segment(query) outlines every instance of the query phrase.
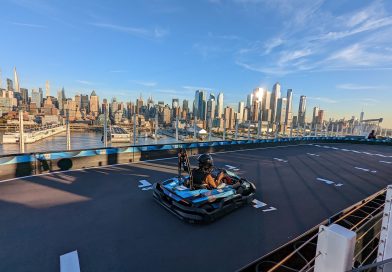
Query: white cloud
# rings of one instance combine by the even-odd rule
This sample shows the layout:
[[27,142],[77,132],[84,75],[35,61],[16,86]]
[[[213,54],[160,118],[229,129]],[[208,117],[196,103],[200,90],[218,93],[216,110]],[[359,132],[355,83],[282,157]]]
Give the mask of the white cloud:
[[338,84],[336,87],[336,88],[346,90],[378,90],[383,89],[386,87],[380,86],[375,86],[363,85],[351,83],[346,83],[342,84]]
[[[302,12],[302,2],[287,0],[253,0],[236,0],[243,4],[250,5],[259,4],[263,7],[276,8],[278,13],[284,17],[282,31],[276,35],[267,39],[267,42],[259,40],[251,42],[236,51],[235,63],[246,69],[266,74],[277,75],[307,71],[356,70],[375,70],[392,68],[392,58],[390,54],[392,41],[392,16],[389,16],[381,1],[375,1],[365,7],[352,12],[336,15],[321,8],[324,1],[316,1]],[[294,13],[296,16],[287,16]]]
[[95,83],[90,81],[84,80],[76,80],[76,82],[86,85],[95,85]]
[[169,33],[168,30],[161,28],[156,28],[152,29],[142,28],[132,27],[119,25],[107,23],[92,23],[90,24],[96,27],[97,27],[125,33],[132,35],[148,38],[153,38],[157,39],[161,38],[165,36]]
[[338,101],[337,100],[325,97],[308,97],[309,100],[314,100],[326,103],[334,104],[340,102]]
[[38,24],[25,23],[15,22],[11,22],[11,24],[18,26],[33,28],[47,28],[47,26]]
[[212,88],[207,87],[191,86],[183,86],[182,88],[189,91],[203,90],[210,91],[215,90]]
[[156,82],[148,81],[146,81],[132,80],[130,81],[139,85],[141,85],[147,87],[153,87],[157,85],[157,83]]

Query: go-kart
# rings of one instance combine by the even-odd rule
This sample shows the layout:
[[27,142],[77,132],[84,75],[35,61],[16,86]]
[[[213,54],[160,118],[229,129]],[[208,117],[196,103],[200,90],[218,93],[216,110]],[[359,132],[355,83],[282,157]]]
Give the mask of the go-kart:
[[153,194],[156,201],[179,218],[190,223],[204,223],[211,222],[220,217],[246,204],[251,202],[254,198],[256,188],[254,184],[230,171],[222,169],[215,169],[211,175],[216,177],[219,173],[223,171],[225,175],[224,179],[225,183],[220,184],[217,189],[199,188],[195,189],[194,187],[189,185],[190,176],[179,176],[160,182],[153,184]]

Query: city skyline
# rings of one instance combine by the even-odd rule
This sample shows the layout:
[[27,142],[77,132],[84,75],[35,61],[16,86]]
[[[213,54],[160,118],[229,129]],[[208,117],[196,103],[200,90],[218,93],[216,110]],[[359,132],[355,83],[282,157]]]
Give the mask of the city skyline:
[[[287,89],[293,89],[293,104],[298,105],[300,95],[307,95],[308,109],[318,106],[326,110],[328,117],[338,118],[358,116],[363,108],[369,118],[384,117],[383,126],[392,127],[392,111],[387,103],[392,100],[391,88],[389,46],[391,42],[391,4],[386,1],[363,1],[357,4],[350,1],[340,1],[336,3],[321,1],[232,1],[203,1],[185,4],[180,1],[119,3],[117,8],[98,2],[75,3],[66,7],[46,1],[29,2],[20,0],[4,2],[3,17],[0,32],[14,42],[0,44],[0,52],[3,86],[6,78],[12,78],[13,67],[18,66],[20,87],[31,89],[41,87],[49,80],[52,93],[64,86],[68,94],[88,93],[95,89],[102,97],[116,97],[124,101],[135,99],[143,92],[145,98],[151,95],[158,100],[165,97],[192,98],[196,89],[204,89],[215,93],[224,92],[226,104],[236,108],[239,101],[245,101],[247,95],[256,87],[272,89],[272,85],[278,81],[282,84],[282,93],[286,93]],[[234,16],[241,16],[241,22],[229,23]],[[201,14],[204,22],[196,20],[196,14]],[[67,22],[57,18],[70,18]],[[48,44],[42,41],[51,40]]]
[[[230,108],[230,115],[229,119],[257,123],[259,119],[271,123],[276,123],[299,126],[303,126],[307,123],[313,127],[316,123],[320,125],[328,119],[336,121],[341,120],[365,120],[364,116],[365,112],[361,111],[359,117],[355,113],[347,118],[343,116],[333,117],[325,115],[325,109],[321,109],[319,105],[312,106],[313,112],[306,110],[308,98],[304,95],[300,95],[298,105],[298,111],[294,110],[297,106],[293,104],[293,89],[287,89],[287,94],[285,95],[279,82],[274,83],[270,92],[268,88],[257,87],[246,95],[246,108],[244,99],[237,101],[237,112],[235,103],[224,103],[224,93],[220,91],[216,97],[213,90],[195,90],[192,108],[187,106],[192,99],[187,98],[181,99],[175,96],[159,100],[150,95],[145,102],[141,92],[137,98],[117,101],[115,96],[102,98],[102,104],[95,90],[92,90],[90,96],[82,91],[67,97],[64,87],[51,94],[50,81],[46,79],[45,86],[45,96],[41,87],[29,89],[20,87],[19,76],[15,66],[13,72],[13,79],[6,78],[6,86],[3,88],[0,74],[0,82],[1,100],[10,97],[8,90],[12,92],[13,99],[8,102],[2,101],[1,108],[4,114],[3,106],[13,105],[14,109],[18,105],[31,112],[30,107],[33,102],[33,112],[39,109],[47,114],[60,114],[65,116],[63,109],[69,108],[71,113],[70,118],[91,118],[96,119],[105,107],[107,102],[114,117],[119,104],[124,111],[124,115],[130,114],[125,112],[136,107],[138,114],[141,107],[169,107],[170,111],[170,118],[178,116],[188,119],[187,115],[192,113],[193,118],[207,121],[206,126],[214,125],[207,122],[226,116],[226,107]],[[176,110],[172,112],[176,108],[187,111],[184,113]],[[112,108],[112,103],[116,104],[114,112]],[[45,102],[50,96],[49,105]],[[59,110],[53,113],[52,109]],[[180,101],[184,102],[181,107]]]

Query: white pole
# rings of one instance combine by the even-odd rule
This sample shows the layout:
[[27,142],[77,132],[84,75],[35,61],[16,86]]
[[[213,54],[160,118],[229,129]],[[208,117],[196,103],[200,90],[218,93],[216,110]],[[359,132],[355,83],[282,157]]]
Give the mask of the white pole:
[[194,133],[193,137],[194,141],[196,141],[197,135],[197,130],[196,132],[197,128],[197,123],[196,114],[194,117]]
[[314,136],[317,137],[317,133],[318,125],[319,124],[315,123],[315,127]]
[[135,110],[133,117],[133,145],[136,146],[137,132],[136,117],[136,112]]
[[290,138],[292,138],[293,132],[293,121],[291,122],[290,133]]
[[23,110],[19,110],[19,139],[20,149],[20,153],[24,153],[25,152],[24,143],[24,131],[23,114]]
[[278,137],[278,136],[279,122],[276,123],[275,132],[275,139],[279,138]]
[[258,127],[257,135],[257,139],[260,139],[262,130],[262,111],[260,108],[259,112]]
[[212,131],[212,120],[210,117],[208,120],[208,125],[209,129],[208,134],[208,141],[211,141]]
[[239,120],[237,119],[234,121],[236,122],[235,127],[235,140],[239,139],[238,138],[238,124]]
[[158,138],[158,113],[156,113],[155,118],[155,135],[154,139],[155,137],[155,142],[157,142]]
[[177,143],[179,139],[178,128],[178,116],[176,116],[175,125],[175,135],[176,141]]
[[225,118],[223,119],[224,121],[223,127],[224,125],[223,130],[223,141],[227,140],[226,139],[226,119]]
[[103,135],[104,147],[106,148],[108,146],[107,139],[107,105],[105,105],[104,114],[104,126]]
[[67,107],[66,112],[66,146],[67,150],[71,150],[71,141],[70,139],[71,135],[70,131],[69,114],[69,110]]
[[247,139],[250,140],[250,129],[251,121],[248,121],[248,132]]

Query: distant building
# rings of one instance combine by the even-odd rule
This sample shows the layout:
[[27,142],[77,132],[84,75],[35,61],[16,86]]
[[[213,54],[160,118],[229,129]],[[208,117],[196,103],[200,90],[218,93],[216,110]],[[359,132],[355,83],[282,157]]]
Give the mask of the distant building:
[[222,118],[222,116],[224,112],[224,96],[223,92],[220,92],[218,95],[216,103],[216,111],[215,109],[216,117],[218,118]]
[[285,124],[287,125],[291,125],[292,119],[292,105],[293,93],[292,89],[288,89],[287,92],[287,102],[286,109]]
[[13,81],[11,79],[7,78],[6,80],[7,84],[7,91],[13,91]]
[[271,121],[273,122],[277,122],[276,118],[277,110],[277,106],[279,98],[281,98],[281,87],[279,83],[278,82],[274,84],[270,102],[271,110]]
[[280,98],[278,99],[277,108],[275,122],[275,123],[279,123],[281,125],[285,124],[286,113],[287,105],[287,98]]
[[90,96],[90,107],[89,105],[90,110],[90,114],[95,117],[98,117],[99,113],[99,98],[96,94],[94,90],[93,90]]
[[300,99],[298,113],[298,126],[299,126],[303,127],[306,121],[306,96],[302,95],[301,97],[300,95]]

